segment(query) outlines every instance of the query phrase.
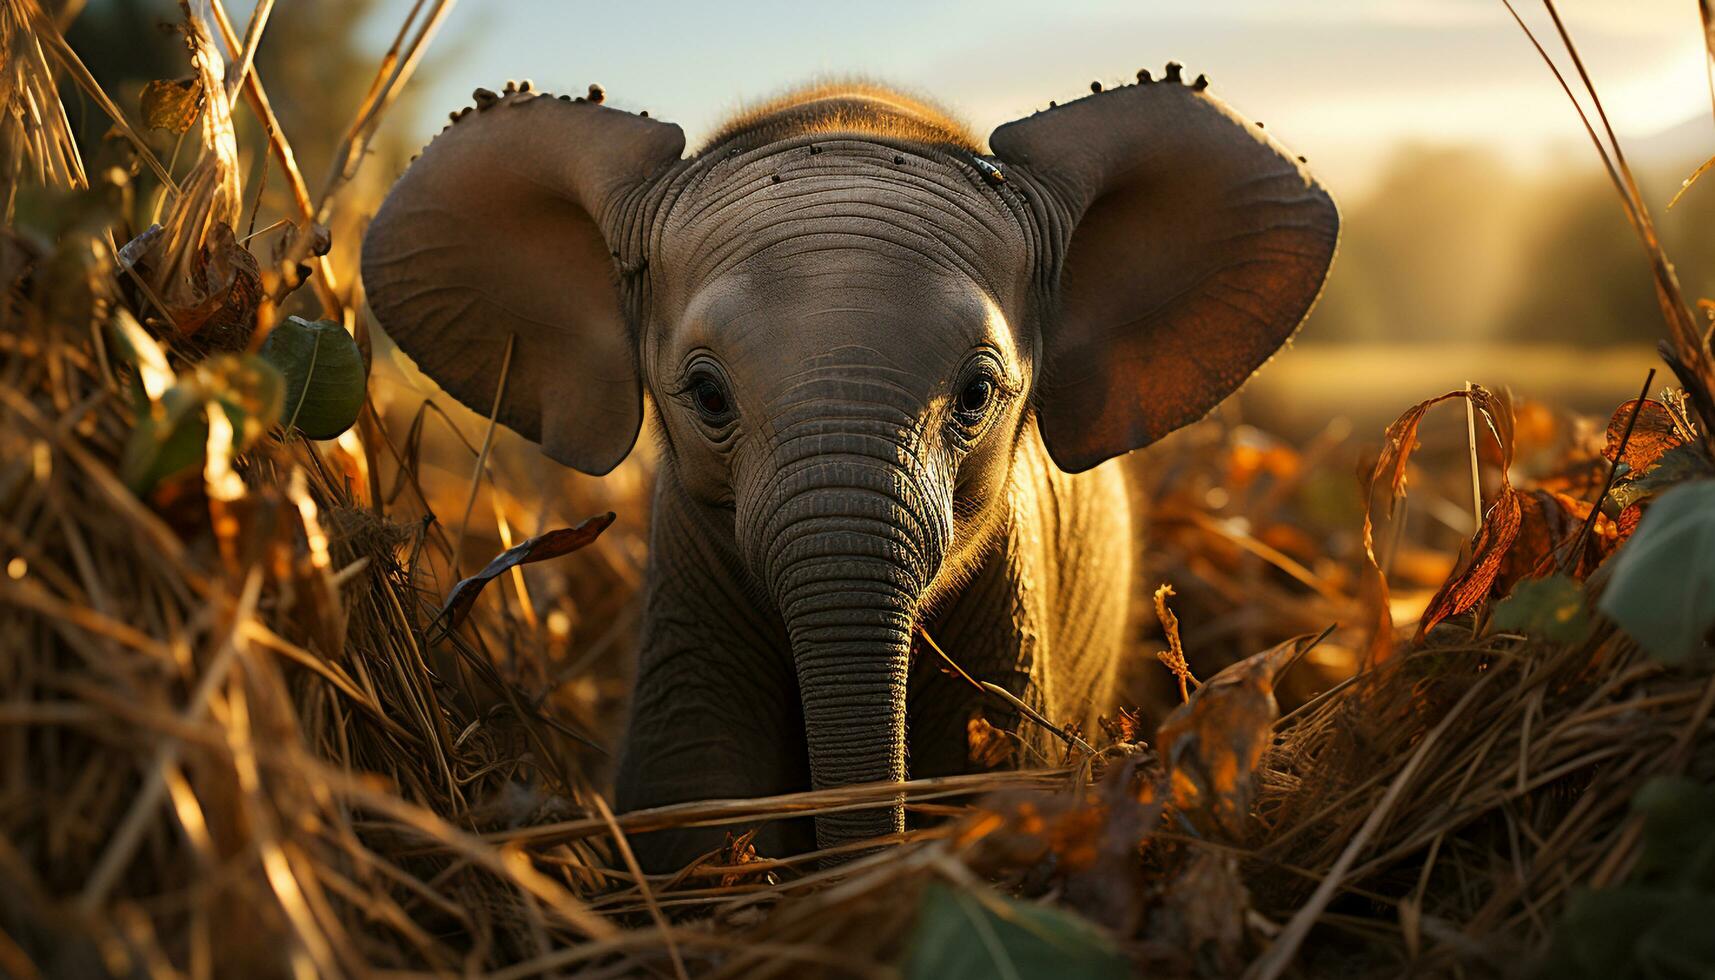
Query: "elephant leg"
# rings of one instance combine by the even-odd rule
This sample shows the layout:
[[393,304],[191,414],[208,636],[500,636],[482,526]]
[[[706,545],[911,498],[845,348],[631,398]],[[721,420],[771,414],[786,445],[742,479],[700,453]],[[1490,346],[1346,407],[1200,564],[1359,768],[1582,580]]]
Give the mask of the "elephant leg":
[[[958,666],[977,680],[995,683],[1040,711],[1048,704],[1047,648],[1039,594],[1029,576],[1016,537],[1009,537],[985,562],[969,582],[927,626],[929,634]],[[974,716],[1023,739],[1011,759],[1014,765],[1041,764],[1038,754],[1045,748],[1042,732],[996,696],[979,691],[947,666],[935,652],[920,644],[913,666],[909,699],[910,777],[919,778],[966,773],[994,767],[972,758],[969,731]]]
[[[769,671],[754,657],[736,657],[702,637],[652,635],[636,682],[632,712],[617,781],[617,801],[622,812],[709,799],[752,798],[805,790],[810,784],[794,681],[787,670]],[[753,823],[727,826],[676,829],[636,834],[631,840],[642,864],[651,871],[672,871],[723,845],[729,832],[735,837],[752,829]],[[813,849],[814,832],[808,819],[761,824],[754,843],[759,853],[779,856]]]
[[[1075,725],[1089,731],[1101,713],[1110,712],[1115,667],[1126,644],[1134,542],[1124,475],[1112,465],[1086,474],[1064,474],[1039,453],[1023,453],[1018,460],[1012,510],[1002,539],[968,583],[928,625],[930,633],[959,666],[979,680],[996,683],[1059,725]],[[969,721],[974,715],[1018,737],[1013,765],[1051,764],[1060,758],[1061,744],[1056,736],[947,670],[930,650],[920,650],[913,665],[909,716],[912,777],[968,772],[988,768],[970,757]]]

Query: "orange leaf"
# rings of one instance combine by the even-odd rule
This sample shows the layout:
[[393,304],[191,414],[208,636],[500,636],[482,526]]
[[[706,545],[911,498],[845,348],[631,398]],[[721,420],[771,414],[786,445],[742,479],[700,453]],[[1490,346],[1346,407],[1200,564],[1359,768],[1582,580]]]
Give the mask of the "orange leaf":
[[980,715],[974,715],[967,721],[967,758],[972,765],[983,770],[997,769],[1009,761],[1015,753],[1018,744],[1008,732],[995,726]]
[[1417,429],[1424,415],[1435,405],[1454,399],[1467,399],[1482,418],[1500,453],[1500,466],[1504,495],[1512,491],[1506,475],[1512,459],[1513,423],[1510,411],[1502,400],[1481,386],[1473,385],[1469,389],[1455,390],[1419,403],[1400,416],[1386,430],[1383,447],[1368,478],[1368,494],[1363,525],[1363,544],[1369,568],[1364,581],[1363,596],[1374,617],[1369,646],[1365,654],[1366,664],[1382,663],[1392,654],[1393,622],[1388,603],[1388,585],[1374,550],[1373,515],[1375,488],[1385,477],[1390,493],[1387,512],[1391,516],[1394,506],[1405,492],[1408,459],[1417,445]]
[[1635,399],[1623,403],[1612,416],[1606,431],[1607,441],[1603,453],[1608,459],[1624,462],[1632,472],[1640,474],[1653,465],[1667,452],[1686,442],[1678,431],[1672,412],[1665,404],[1647,398],[1638,410],[1638,415],[1622,457],[1619,451],[1628,420],[1637,403]]
[[[1564,557],[1555,551],[1578,534],[1590,511],[1591,505],[1560,491],[1532,489],[1519,493],[1520,524],[1512,549],[1503,561],[1495,581],[1495,592],[1505,594],[1520,580],[1539,577],[1554,570],[1556,560]],[[1595,550],[1599,539],[1593,535],[1585,544],[1583,552],[1568,570],[1573,577],[1582,580],[1595,566],[1600,556]]]
[[1431,600],[1421,619],[1416,638],[1420,643],[1430,629],[1447,617],[1465,612],[1487,597],[1519,534],[1521,521],[1520,494],[1509,485],[1503,485],[1501,492],[1472,541],[1468,556],[1445,582]]
[[1300,636],[1231,665],[1203,683],[1186,702],[1172,712],[1156,730],[1157,750],[1168,766],[1173,803],[1178,812],[1202,833],[1221,833],[1232,839],[1242,838],[1254,791],[1254,772],[1272,741],[1272,728],[1279,715],[1273,687],[1280,672],[1297,658],[1309,636]]

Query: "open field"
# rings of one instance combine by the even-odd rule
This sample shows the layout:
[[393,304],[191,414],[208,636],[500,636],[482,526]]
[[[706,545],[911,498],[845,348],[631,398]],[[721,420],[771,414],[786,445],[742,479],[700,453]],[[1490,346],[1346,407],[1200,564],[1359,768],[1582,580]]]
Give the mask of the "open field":
[[1650,344],[1593,349],[1551,344],[1330,344],[1300,343],[1277,357],[1241,394],[1243,415],[1264,421],[1270,430],[1290,438],[1306,438],[1334,418],[1345,417],[1359,433],[1379,431],[1408,403],[1476,381],[1494,389],[1508,388],[1521,395],[1572,412],[1597,416],[1634,394],[1649,369],[1667,370]]

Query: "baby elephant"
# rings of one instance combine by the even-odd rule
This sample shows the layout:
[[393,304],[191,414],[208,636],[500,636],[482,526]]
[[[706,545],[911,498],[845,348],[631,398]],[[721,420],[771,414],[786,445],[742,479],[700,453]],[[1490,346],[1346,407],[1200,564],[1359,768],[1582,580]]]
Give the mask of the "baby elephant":
[[[1168,65],[1166,78],[1102,91],[999,127],[985,144],[929,104],[862,84],[804,90],[736,118],[688,157],[680,127],[582,99],[483,89],[396,183],[367,233],[361,261],[371,307],[387,333],[454,397],[485,415],[501,395],[498,419],[571,468],[603,475],[631,452],[649,402],[660,447],[640,662],[616,791],[626,810],[705,798],[749,797],[971,771],[966,728],[976,715],[1035,742],[1037,728],[948,670],[916,635],[924,631],[969,674],[1001,686],[1054,721],[1088,725],[1107,705],[1124,637],[1133,560],[1130,507],[1121,468],[1103,464],[1202,417],[1284,344],[1315,301],[1337,245],[1338,214],[1328,195],[1290,153]],[[766,826],[757,845],[775,854],[836,847],[905,828],[898,804]],[[636,851],[651,869],[672,868],[722,843],[719,828],[641,835]]]

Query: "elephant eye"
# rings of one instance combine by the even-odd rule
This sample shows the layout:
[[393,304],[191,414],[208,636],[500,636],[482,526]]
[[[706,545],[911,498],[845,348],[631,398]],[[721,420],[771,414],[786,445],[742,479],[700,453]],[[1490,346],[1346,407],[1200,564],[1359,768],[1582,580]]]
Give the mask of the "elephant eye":
[[962,421],[969,425],[973,425],[980,421],[987,412],[994,399],[996,384],[993,378],[987,374],[979,374],[968,381],[959,393],[956,404],[956,413]]
[[725,390],[717,379],[705,375],[694,380],[690,389],[691,396],[697,410],[704,420],[713,424],[725,423],[731,416],[730,402]]

